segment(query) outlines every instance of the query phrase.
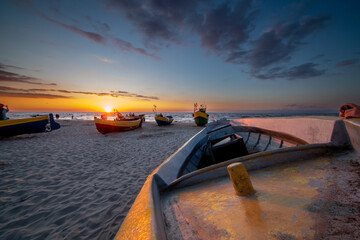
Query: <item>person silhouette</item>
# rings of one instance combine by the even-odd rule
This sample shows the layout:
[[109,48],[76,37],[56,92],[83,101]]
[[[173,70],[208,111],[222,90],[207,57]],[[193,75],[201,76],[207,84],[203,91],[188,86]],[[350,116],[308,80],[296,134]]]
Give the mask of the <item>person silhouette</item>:
[[0,105],[0,120],[5,120],[10,119],[6,117],[6,113],[10,111],[7,105],[1,104]]

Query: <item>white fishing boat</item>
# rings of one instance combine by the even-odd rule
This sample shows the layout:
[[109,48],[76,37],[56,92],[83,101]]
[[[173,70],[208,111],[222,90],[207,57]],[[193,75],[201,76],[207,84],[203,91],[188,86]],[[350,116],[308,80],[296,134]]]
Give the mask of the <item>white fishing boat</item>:
[[[320,117],[277,118],[222,120],[209,124],[148,176],[144,185],[117,234],[115,239],[329,239],[341,236],[345,239],[355,239],[359,231],[359,201],[355,194],[359,194],[357,184],[360,159],[360,119],[343,119],[336,117]],[[349,178],[349,174],[353,174],[354,178]]]

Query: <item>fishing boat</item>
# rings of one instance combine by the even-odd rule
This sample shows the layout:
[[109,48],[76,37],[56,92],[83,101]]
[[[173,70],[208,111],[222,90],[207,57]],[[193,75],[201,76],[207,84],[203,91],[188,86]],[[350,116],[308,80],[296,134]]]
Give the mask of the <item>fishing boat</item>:
[[157,106],[155,105],[154,104],[153,112],[155,113],[155,117],[154,117],[156,122],[158,125],[159,126],[170,125],[173,121],[174,120],[172,116],[164,116],[160,113],[157,113],[157,108],[156,110]]
[[142,126],[142,118],[136,117],[138,118],[126,118],[126,117],[119,119],[115,119],[111,120],[94,117],[94,121],[97,129],[100,133],[105,134],[111,132],[116,132],[132,130],[138,128]]
[[360,216],[359,212],[358,189],[358,177],[360,157],[360,119],[345,119],[320,116],[318,117],[304,117],[222,120],[210,123],[164,162],[148,176],[139,194],[118,231],[115,239],[332,239],[340,236],[345,239],[356,239],[359,233],[358,223]]
[[49,115],[33,117],[29,118],[19,119],[15,119],[1,120],[0,123],[0,136],[3,137],[8,137],[22,134],[26,134],[44,132],[58,129],[60,128],[60,124],[56,123],[54,120],[53,114],[49,114]]
[[194,103],[194,111],[193,115],[195,122],[197,126],[203,126],[207,124],[208,122],[209,115],[206,112],[206,105],[201,104],[198,110],[197,107],[197,103]]
[[159,125],[157,126],[162,126],[171,124],[173,121],[174,120],[172,116],[162,116],[160,113],[159,115],[155,115],[155,118],[154,116],[156,123]]
[[[126,114],[125,116],[128,120],[129,119],[135,120],[140,118],[142,121],[143,122],[145,122],[145,114],[142,114],[136,115],[133,113],[128,113],[130,114]],[[117,114],[115,111],[115,115]]]

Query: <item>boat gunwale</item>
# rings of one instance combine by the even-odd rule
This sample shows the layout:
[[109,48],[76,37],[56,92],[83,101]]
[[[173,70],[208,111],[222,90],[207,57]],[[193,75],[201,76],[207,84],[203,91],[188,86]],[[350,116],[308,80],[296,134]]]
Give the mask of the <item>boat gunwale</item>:
[[173,117],[171,116],[167,116],[163,117],[165,116],[162,117],[157,115],[153,118],[155,118],[155,120],[168,121],[173,120]]
[[331,143],[321,143],[317,144],[311,144],[300,146],[291,147],[271,150],[266,151],[252,154],[232,159],[200,169],[194,171],[186,174],[176,179],[167,186],[166,190],[188,186],[187,185],[181,186],[182,182],[186,181],[194,177],[200,176],[207,173],[214,172],[221,169],[225,170],[225,174],[211,176],[210,178],[202,179],[202,181],[196,181],[199,183],[207,180],[211,178],[215,178],[227,175],[226,168],[230,164],[238,162],[243,162],[248,171],[251,171],[290,162],[299,161],[299,159],[303,159],[301,156],[296,159],[292,158],[291,160],[286,159],[286,160],[279,162],[275,162],[271,163],[269,160],[269,164],[261,164],[257,166],[250,166],[252,162],[257,160],[261,161],[264,158],[268,158],[272,156],[276,157],[280,155],[298,152],[305,154],[308,153],[313,153],[320,149],[319,154],[320,155],[324,154],[328,149],[335,149],[344,148],[335,145]]
[[345,121],[344,119],[345,125],[345,127],[348,134],[350,144],[355,151],[359,153],[360,153],[360,119],[346,119]]
[[123,126],[129,127],[136,126],[140,124],[142,120],[141,118],[135,119],[116,120],[115,119],[113,120],[99,119],[101,118],[94,117],[94,120],[95,124],[99,124],[113,126],[120,126],[121,128],[121,123],[123,123]]
[[360,127],[360,119],[355,118],[352,118],[348,119],[344,119],[344,121],[353,125],[357,127]]
[[195,112],[194,113],[194,119],[200,117],[206,119],[210,118],[209,117],[209,114],[205,112],[203,112],[199,110]]
[[[225,129],[231,128],[234,132],[230,134],[235,134],[239,132],[250,132],[268,135],[275,138],[294,144],[298,146],[308,145],[308,142],[305,141],[292,135],[275,131],[256,127],[244,126],[236,126],[229,124],[226,125],[220,126],[211,130],[207,132],[203,139],[199,140],[197,144],[196,144],[179,169],[178,173],[177,174],[177,179],[184,175],[181,174],[189,163],[193,154],[198,150],[199,145],[203,145],[206,140],[206,138],[210,138],[210,134],[214,134],[218,131],[220,132]],[[269,151],[264,151],[267,152]],[[254,154],[249,154],[252,155]],[[196,170],[197,171],[200,169]]]
[[251,132],[268,135],[275,138],[284,140],[285,141],[293,144],[300,145],[306,145],[310,144],[306,141],[302,139],[286,133],[275,131],[257,127],[247,126],[233,126],[235,125],[231,126],[234,128],[235,132]]
[[43,115],[45,116],[31,117],[31,118],[13,119],[1,120],[0,123],[0,128],[3,127],[14,126],[20,124],[30,123],[39,121],[48,120],[49,120],[49,116],[47,115]]

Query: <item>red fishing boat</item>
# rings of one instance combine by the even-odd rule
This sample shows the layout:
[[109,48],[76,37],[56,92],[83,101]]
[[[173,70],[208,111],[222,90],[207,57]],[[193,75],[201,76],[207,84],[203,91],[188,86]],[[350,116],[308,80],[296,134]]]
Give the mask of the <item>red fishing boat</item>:
[[142,123],[142,118],[130,118],[132,119],[125,118],[110,120],[94,117],[94,121],[97,129],[99,132],[103,134],[111,132],[116,132],[132,130],[141,127]]

